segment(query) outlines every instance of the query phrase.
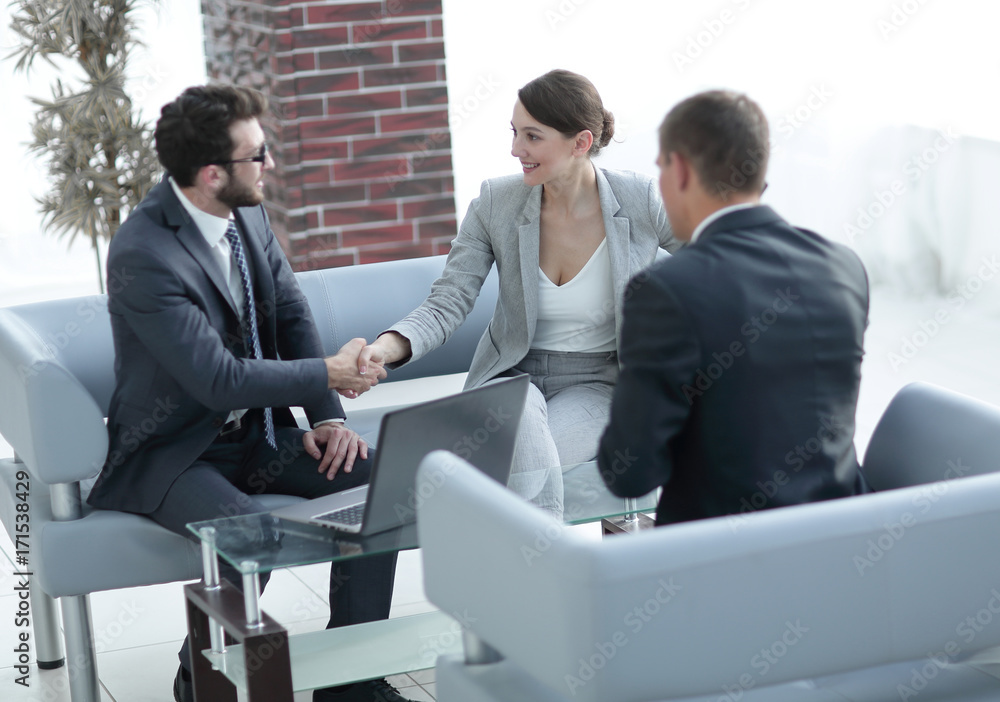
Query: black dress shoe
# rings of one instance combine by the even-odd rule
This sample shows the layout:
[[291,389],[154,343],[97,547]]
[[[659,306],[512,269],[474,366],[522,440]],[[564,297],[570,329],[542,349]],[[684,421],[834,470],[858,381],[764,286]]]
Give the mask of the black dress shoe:
[[407,698],[403,697],[396,688],[391,685],[384,679],[377,679],[354,684],[344,688],[330,688],[315,690],[313,696],[313,702],[414,702]]
[[174,700],[177,702],[194,702],[193,685],[190,675],[182,666],[180,666],[174,680],[173,691]]

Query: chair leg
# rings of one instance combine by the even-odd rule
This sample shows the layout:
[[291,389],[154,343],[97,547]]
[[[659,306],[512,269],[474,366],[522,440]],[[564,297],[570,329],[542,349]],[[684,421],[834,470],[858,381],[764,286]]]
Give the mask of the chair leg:
[[34,630],[36,659],[39,668],[45,670],[61,667],[65,662],[65,658],[61,633],[59,629],[59,617],[55,599],[43,592],[36,584],[32,583],[30,589],[30,598],[33,617],[32,625]]
[[89,599],[88,595],[60,598],[62,609],[68,665],[68,674],[70,686],[70,697],[72,702],[100,702],[101,698],[97,672],[95,646]]

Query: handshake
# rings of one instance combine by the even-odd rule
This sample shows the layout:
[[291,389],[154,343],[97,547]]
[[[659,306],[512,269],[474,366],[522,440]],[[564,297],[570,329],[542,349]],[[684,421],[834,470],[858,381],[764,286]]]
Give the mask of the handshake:
[[362,338],[355,338],[344,345],[337,354],[324,359],[327,368],[328,388],[333,389],[343,396],[354,399],[377,384],[379,380],[386,377],[385,364],[399,360],[409,355],[409,344],[407,340],[393,331],[380,337],[370,345]]

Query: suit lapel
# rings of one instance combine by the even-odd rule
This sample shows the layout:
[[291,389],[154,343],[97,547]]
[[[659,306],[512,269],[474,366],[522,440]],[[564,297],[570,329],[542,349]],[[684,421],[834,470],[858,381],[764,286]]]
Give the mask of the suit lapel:
[[[603,171],[599,168],[595,168],[605,232],[611,267],[614,298],[617,301],[623,300],[625,288],[632,275],[632,269],[630,257],[630,221],[626,216],[618,216],[621,207]],[[621,329],[621,315],[617,303],[615,307],[616,335],[620,339]]]
[[166,189],[162,193],[163,210],[167,223],[176,229],[177,239],[203,270],[210,281],[236,315],[236,307],[221,269],[217,264],[213,253],[201,232],[184,209],[169,183],[165,178],[158,187]]
[[537,302],[539,279],[539,257],[541,186],[535,186],[530,192],[522,214],[521,224],[518,229],[518,244],[525,313],[527,340],[528,346],[533,337],[537,320]]

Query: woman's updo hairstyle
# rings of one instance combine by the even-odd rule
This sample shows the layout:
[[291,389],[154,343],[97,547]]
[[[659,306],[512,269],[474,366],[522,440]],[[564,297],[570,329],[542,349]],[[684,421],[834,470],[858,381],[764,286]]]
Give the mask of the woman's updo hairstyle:
[[602,101],[594,85],[584,76],[566,70],[556,69],[529,82],[518,91],[518,98],[528,113],[537,121],[558,131],[566,137],[574,137],[583,130],[591,131],[595,139],[588,155],[595,156],[611,141],[614,134],[614,116],[604,108]]

